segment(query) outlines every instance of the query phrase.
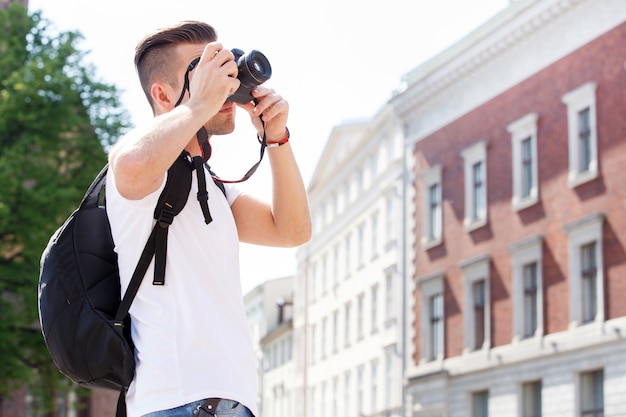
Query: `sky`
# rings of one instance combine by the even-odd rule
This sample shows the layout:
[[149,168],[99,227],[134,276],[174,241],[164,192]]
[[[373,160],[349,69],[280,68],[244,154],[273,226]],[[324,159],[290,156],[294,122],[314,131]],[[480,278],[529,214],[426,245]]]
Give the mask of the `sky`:
[[[402,77],[413,69],[447,48],[505,8],[511,0],[320,0],[305,2],[286,0],[253,1],[249,0],[118,0],[96,1],[74,0],[29,0],[29,11],[39,11],[58,31],[77,30],[85,37],[78,48],[89,52],[85,60],[94,65],[98,79],[117,86],[121,93],[121,100],[135,126],[148,121],[152,114],[138,82],[133,64],[134,48],[142,37],[158,28],[183,20],[200,20],[215,26],[220,41],[227,49],[258,50],[265,54],[272,67],[272,78],[264,84],[274,89],[289,102],[290,109],[288,126],[291,133],[291,143],[305,183],[309,184],[325,145],[334,127],[342,123],[373,117],[402,85]],[[209,162],[220,177],[237,180],[258,159],[259,151],[255,133],[246,114],[241,110],[237,117],[237,128],[233,134],[212,139],[213,155]],[[243,244],[241,250],[242,289],[246,293],[265,281],[296,273],[296,249],[266,248]],[[269,199],[271,179],[268,164],[265,160],[255,175],[241,186],[245,191]]]

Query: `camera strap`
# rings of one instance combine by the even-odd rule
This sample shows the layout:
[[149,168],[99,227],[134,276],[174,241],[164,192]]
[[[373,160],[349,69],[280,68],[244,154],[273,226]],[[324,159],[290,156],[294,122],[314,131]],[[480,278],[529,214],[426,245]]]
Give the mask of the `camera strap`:
[[[211,173],[214,180],[223,183],[240,183],[246,181],[255,173],[261,162],[264,156],[265,150],[267,144],[265,130],[265,124],[261,118],[261,122],[263,127],[263,136],[260,141],[260,153],[259,160],[245,173],[243,177],[237,180],[225,180],[220,178],[212,172]],[[201,127],[196,134],[196,137],[202,153],[202,160],[206,163],[211,156],[212,150],[208,137],[208,133],[204,127]],[[187,91],[191,94],[189,90],[189,73],[193,70],[200,60],[200,56],[190,62],[184,76],[184,84],[180,95],[175,105],[176,108],[182,101]]]
[[[267,142],[266,139],[265,128],[264,130],[263,136],[261,140],[259,140],[260,146],[259,160],[238,180],[225,180],[220,178],[212,172],[213,179],[221,183],[240,183],[247,180],[255,173],[263,159]],[[202,152],[202,157],[204,162],[207,162],[211,156],[212,150],[208,137],[208,134],[204,126],[197,132],[196,137]],[[261,121],[264,129],[265,124]]]

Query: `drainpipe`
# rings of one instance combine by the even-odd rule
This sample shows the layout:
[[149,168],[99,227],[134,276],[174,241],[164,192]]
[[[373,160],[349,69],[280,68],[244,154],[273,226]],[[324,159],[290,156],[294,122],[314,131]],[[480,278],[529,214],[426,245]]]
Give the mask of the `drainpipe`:
[[407,205],[407,201],[408,195],[407,190],[410,184],[409,177],[408,163],[407,159],[409,155],[408,146],[406,139],[406,128],[403,129],[402,166],[402,211],[401,215],[402,219],[401,246],[401,275],[402,279],[401,324],[401,353],[402,382],[401,405],[401,417],[410,417],[407,415],[406,398],[407,400],[405,379],[407,364],[407,360],[406,356],[407,352],[407,333],[406,329],[407,323],[407,297],[409,296],[406,292],[408,287],[407,282],[407,258],[407,246],[408,242],[407,229],[409,223],[407,218],[408,214]]

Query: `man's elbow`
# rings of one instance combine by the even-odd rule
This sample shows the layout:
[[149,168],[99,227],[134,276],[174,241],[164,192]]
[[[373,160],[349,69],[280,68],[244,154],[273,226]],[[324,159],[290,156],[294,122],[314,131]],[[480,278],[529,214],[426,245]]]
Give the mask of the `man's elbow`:
[[285,244],[286,247],[295,247],[303,245],[309,242],[312,236],[312,231],[311,222],[306,223],[297,228],[292,229],[291,232],[286,234],[285,239],[286,239]]

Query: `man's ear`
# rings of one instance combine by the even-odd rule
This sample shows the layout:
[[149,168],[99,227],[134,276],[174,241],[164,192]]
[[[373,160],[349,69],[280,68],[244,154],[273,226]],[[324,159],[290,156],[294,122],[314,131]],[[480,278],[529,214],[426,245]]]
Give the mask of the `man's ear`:
[[175,104],[172,100],[170,96],[173,92],[171,88],[167,85],[162,84],[157,82],[152,84],[151,91],[151,96],[155,105],[155,111],[157,114],[166,112],[170,111],[174,108]]

